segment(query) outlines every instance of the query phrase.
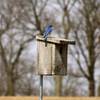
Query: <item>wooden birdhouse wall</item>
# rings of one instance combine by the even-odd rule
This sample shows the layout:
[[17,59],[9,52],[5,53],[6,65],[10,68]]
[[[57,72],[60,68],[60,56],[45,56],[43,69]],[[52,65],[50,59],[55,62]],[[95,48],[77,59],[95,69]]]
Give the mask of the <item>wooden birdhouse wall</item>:
[[38,49],[37,50],[38,54],[38,58],[37,56],[38,60],[38,74],[47,74],[48,75],[52,74],[52,59],[53,61],[52,57],[53,53],[52,55],[53,48],[53,44],[47,44],[47,47],[45,47],[45,43],[42,41],[38,41]]

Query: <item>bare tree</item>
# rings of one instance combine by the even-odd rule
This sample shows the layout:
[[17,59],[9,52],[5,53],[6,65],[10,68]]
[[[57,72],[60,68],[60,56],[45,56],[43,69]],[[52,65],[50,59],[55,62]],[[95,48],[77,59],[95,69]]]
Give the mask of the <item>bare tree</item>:
[[[14,0],[9,0],[9,2],[5,1],[3,3],[0,7],[1,7],[0,18],[0,50],[1,54],[0,52],[2,63],[3,61],[3,66],[5,71],[6,77],[7,86],[7,90],[6,95],[16,95],[14,94],[15,92],[15,86],[14,86],[17,79],[18,79],[18,75],[16,74],[18,74],[17,70],[18,63],[20,59],[20,57],[24,49],[26,48],[25,45],[34,39],[34,36],[30,36],[26,34],[26,35],[25,37],[25,32],[23,35],[21,28],[22,28],[24,27],[20,24],[19,26],[20,19],[20,15],[24,14],[22,13],[20,8],[23,7],[18,4],[21,4],[17,1],[16,5]],[[19,9],[18,7],[19,5]],[[19,33],[21,34],[18,34]]]
[[[41,34],[44,26],[44,22],[40,19],[43,17],[43,14],[42,14],[47,4],[48,0],[40,0],[42,1],[34,0],[28,0],[30,1],[24,0],[25,1],[19,0],[11,0],[7,1],[5,0],[0,7],[1,10],[0,15],[0,53],[1,59],[3,63],[4,70],[6,77],[5,79],[7,84],[6,85],[7,88],[6,95],[15,95],[18,89],[17,88],[17,84],[15,83],[19,83],[20,86],[20,81],[23,82],[24,82],[24,79],[22,79],[23,75],[32,74],[34,74],[30,72],[33,70],[34,73],[34,61],[29,61],[29,59],[25,60],[26,57],[24,56],[23,58],[23,52],[26,50],[29,43],[34,40],[35,36],[34,34],[37,30]],[[30,87],[30,83],[24,83],[25,84],[29,84],[29,89]],[[23,92],[24,95],[23,87],[21,91]],[[28,92],[24,94],[30,95],[28,93]],[[6,37],[7,43],[5,40]],[[31,90],[31,92],[30,94],[33,92]]]
[[[63,30],[64,34],[64,38],[68,39],[68,36],[73,26],[72,25],[71,17],[70,13],[73,6],[75,5],[76,1],[77,0],[70,1],[72,0],[57,0],[57,4],[59,5],[61,10],[62,10],[62,16],[61,20],[62,18],[61,27]],[[55,93],[57,96],[61,96],[62,94],[62,83],[63,77],[61,76],[57,76],[53,79],[55,79],[55,83],[56,85],[55,89]]]
[[[77,42],[77,46],[79,46],[75,48],[77,56],[76,58],[73,54],[73,56],[77,62],[77,63],[79,66],[80,70],[83,74],[84,76],[87,80],[89,84],[88,88],[89,92],[89,96],[95,96],[95,77],[94,72],[95,74],[95,69],[96,65],[95,65],[98,60],[99,55],[100,57],[100,52],[98,52],[99,47],[100,49],[100,45],[98,39],[98,38],[100,34],[100,30],[99,29],[100,25],[99,22],[100,24],[100,19],[98,15],[100,8],[100,2],[97,0],[87,0],[89,1],[83,0],[78,0],[78,4],[82,6],[80,7],[78,7],[79,16],[77,20],[78,20],[78,24],[75,30],[74,35]],[[83,62],[82,60],[83,58]]]

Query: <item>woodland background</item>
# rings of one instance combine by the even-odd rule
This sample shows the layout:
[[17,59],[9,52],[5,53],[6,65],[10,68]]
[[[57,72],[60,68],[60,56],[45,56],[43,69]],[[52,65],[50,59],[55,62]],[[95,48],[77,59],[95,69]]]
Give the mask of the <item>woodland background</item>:
[[51,24],[54,26],[54,30],[51,34],[56,37],[61,37],[76,40],[76,46],[69,46],[68,57],[68,76],[44,76],[44,95],[48,96],[100,96],[100,0],[0,0],[0,96],[6,96],[27,95],[27,96],[34,95],[39,95],[39,76],[37,75],[36,56],[36,41],[35,37],[37,33],[43,33],[44,28],[47,24]]

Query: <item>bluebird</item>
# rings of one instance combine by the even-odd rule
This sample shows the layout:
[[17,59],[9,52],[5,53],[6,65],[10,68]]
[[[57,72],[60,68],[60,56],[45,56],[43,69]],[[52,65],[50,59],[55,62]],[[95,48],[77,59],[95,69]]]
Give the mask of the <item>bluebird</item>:
[[52,25],[48,25],[48,27],[47,25],[44,31],[43,36],[45,40],[45,46],[47,46],[47,40],[48,36],[52,31],[53,30],[53,26]]

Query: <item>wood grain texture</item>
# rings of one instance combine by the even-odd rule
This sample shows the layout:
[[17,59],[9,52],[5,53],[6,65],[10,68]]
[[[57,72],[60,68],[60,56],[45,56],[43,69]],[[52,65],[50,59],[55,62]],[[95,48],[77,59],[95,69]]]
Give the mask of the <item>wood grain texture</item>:
[[[61,44],[74,44],[75,46],[75,41],[73,40],[66,39],[60,38],[48,37],[47,41],[48,43]],[[36,38],[38,41],[42,41],[45,42],[44,38],[41,36],[36,36]]]
[[51,44],[47,44],[47,47],[45,47],[45,43],[43,42],[38,42],[38,73],[41,74],[51,74],[52,72],[52,45]]

